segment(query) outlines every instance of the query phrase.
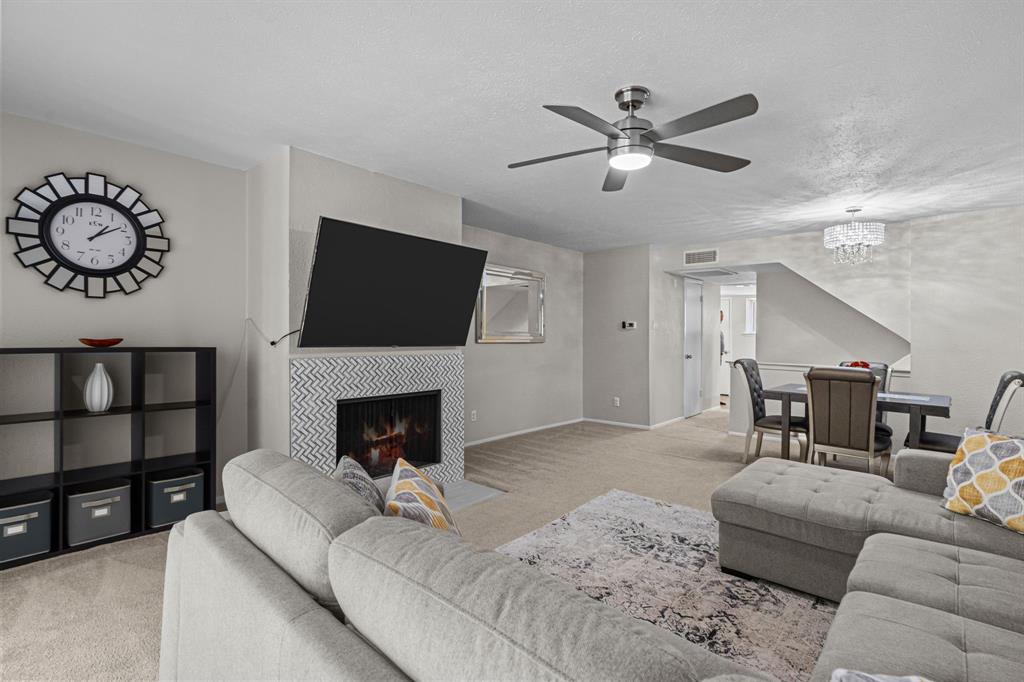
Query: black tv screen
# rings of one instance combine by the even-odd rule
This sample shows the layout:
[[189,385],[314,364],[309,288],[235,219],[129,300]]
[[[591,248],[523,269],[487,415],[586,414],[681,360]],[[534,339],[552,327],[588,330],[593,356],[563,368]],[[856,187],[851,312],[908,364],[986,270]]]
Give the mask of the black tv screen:
[[298,347],[443,346],[465,345],[487,254],[482,250],[321,217],[319,223]]

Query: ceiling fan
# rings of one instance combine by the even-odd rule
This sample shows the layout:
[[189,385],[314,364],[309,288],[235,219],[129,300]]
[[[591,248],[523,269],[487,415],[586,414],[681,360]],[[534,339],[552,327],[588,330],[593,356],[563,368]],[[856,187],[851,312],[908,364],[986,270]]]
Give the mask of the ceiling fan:
[[621,88],[614,95],[620,109],[627,112],[626,117],[613,123],[608,122],[582,108],[573,106],[544,105],[544,108],[603,134],[608,138],[606,146],[595,147],[509,164],[510,169],[606,150],[609,167],[602,187],[603,191],[617,191],[623,188],[629,171],[647,167],[654,156],[721,172],[731,172],[749,165],[749,160],[709,151],[665,143],[664,140],[722,124],[754,114],[758,109],[758,100],[751,94],[745,94],[668,122],[656,127],[650,121],[634,116],[650,96],[650,89],[635,85]]

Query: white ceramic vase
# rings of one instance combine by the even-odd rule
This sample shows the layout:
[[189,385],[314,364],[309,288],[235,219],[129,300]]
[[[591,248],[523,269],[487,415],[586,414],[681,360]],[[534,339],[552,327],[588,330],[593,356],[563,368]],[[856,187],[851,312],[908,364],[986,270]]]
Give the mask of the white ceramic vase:
[[93,370],[85,382],[83,393],[84,402],[89,412],[105,412],[110,408],[113,398],[113,385],[110,377],[102,363],[96,363]]

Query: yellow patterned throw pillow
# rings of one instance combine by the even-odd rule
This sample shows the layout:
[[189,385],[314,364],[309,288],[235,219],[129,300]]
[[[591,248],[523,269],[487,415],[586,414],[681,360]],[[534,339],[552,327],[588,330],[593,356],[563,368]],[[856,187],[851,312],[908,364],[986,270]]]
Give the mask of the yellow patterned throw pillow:
[[447,530],[461,536],[443,495],[437,485],[418,469],[400,457],[395,465],[390,486],[385,499],[384,515],[408,518],[442,530]]
[[949,469],[944,497],[946,510],[973,516],[1024,534],[1024,439],[1001,435],[978,429],[967,429]]

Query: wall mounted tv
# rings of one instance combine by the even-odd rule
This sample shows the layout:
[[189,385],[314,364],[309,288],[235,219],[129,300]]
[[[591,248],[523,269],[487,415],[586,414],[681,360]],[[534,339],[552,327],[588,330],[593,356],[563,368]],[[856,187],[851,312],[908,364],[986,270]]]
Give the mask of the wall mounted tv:
[[319,222],[298,347],[315,347],[461,346],[466,342],[487,252],[458,245],[322,217]]

